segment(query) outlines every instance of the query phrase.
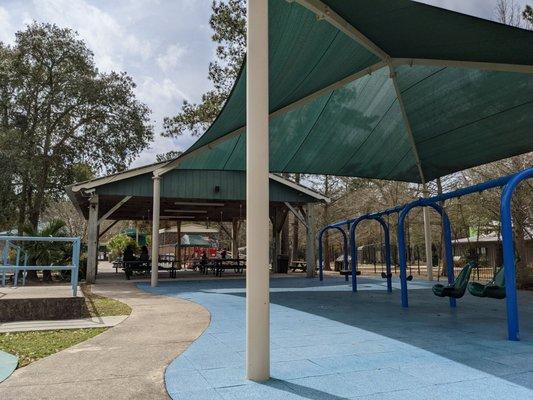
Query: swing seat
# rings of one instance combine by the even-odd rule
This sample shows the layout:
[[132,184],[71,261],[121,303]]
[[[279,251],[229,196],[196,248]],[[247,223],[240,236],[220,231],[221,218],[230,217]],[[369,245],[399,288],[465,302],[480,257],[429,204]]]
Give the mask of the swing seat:
[[455,280],[456,281],[452,284],[445,286],[441,284],[437,284],[433,286],[432,290],[435,295],[439,297],[444,297],[459,298],[463,297],[466,291],[472,268],[475,266],[475,263],[471,262],[464,267]]
[[[382,278],[385,279],[390,278],[388,277],[392,278],[392,273],[387,274],[384,272],[382,272],[381,275]],[[406,280],[408,281],[412,281],[413,280],[413,276],[412,275],[408,275],[410,276],[407,276]]]
[[477,297],[486,297],[498,299],[503,299],[506,297],[505,286],[505,277],[503,268],[500,268],[499,270],[491,281],[484,285],[476,282],[468,283],[468,289],[469,293]]
[[[351,269],[347,270],[339,270],[340,275],[345,276],[347,275],[351,275]],[[361,271],[357,270],[359,271],[356,271],[356,276],[361,275]]]

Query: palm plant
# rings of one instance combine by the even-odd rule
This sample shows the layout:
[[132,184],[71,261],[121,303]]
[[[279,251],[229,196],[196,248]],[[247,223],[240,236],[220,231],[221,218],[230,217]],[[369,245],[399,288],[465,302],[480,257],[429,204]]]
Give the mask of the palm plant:
[[[71,244],[63,242],[35,242],[25,242],[24,249],[29,255],[29,261],[31,265],[46,266],[64,264],[70,256],[70,248]],[[66,236],[66,225],[64,221],[60,220],[52,220],[40,231],[31,225],[26,225],[22,227],[22,231],[26,236],[39,237],[57,237]],[[43,270],[43,281],[52,281],[51,271]],[[36,271],[32,277],[36,279]]]

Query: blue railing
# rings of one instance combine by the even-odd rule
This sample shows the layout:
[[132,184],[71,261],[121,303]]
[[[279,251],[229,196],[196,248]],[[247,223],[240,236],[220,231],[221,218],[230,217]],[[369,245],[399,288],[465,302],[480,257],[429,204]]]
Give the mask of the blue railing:
[[[29,258],[29,253],[20,246],[14,244],[9,241],[6,241],[2,253],[2,264],[6,266],[17,267],[21,267],[21,254],[24,258],[22,266],[26,266]],[[9,264],[9,255],[12,248],[16,251],[15,264]],[[5,286],[6,276],[6,270],[2,270],[2,286]],[[26,272],[24,269],[22,272],[22,284],[25,285]],[[18,283],[18,274],[15,274],[14,279],[14,287],[17,287]]]
[[[23,284],[25,283],[24,279],[26,274],[29,270],[71,271],[71,283],[72,293],[75,298],[77,294],[81,241],[79,237],[41,237],[19,236],[0,236],[0,242],[5,241],[4,249],[2,255],[2,261],[0,265],[0,271],[2,274],[2,286],[6,285],[6,273],[10,272],[14,272],[14,286],[16,286],[19,272],[23,273]],[[45,266],[39,265],[27,265],[29,256],[26,251],[24,255],[24,263],[20,265],[20,256],[23,251],[23,246],[14,244],[13,242],[72,242],[72,248],[71,265],[49,265]],[[9,262],[9,253],[11,247],[17,249],[15,265]]]

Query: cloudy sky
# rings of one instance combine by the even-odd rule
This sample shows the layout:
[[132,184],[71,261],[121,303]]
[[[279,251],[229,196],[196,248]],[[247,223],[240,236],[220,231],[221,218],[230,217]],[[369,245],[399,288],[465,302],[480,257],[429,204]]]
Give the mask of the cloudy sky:
[[[153,111],[152,117],[156,132],[156,138],[149,149],[145,150],[134,163],[134,167],[153,162],[156,154],[175,149],[185,150],[195,139],[189,137],[183,137],[173,140],[159,137],[163,117],[175,114],[183,100],[198,101],[202,93],[209,88],[207,73],[209,61],[214,57],[214,47],[210,40],[211,32],[208,24],[211,0],[15,0],[0,0],[0,41],[12,43],[15,33],[33,20],[50,22],[75,29],[94,52],[97,65],[103,71],[118,70],[126,71],[136,80],[138,98],[148,104]],[[423,2],[492,20],[496,0],[424,0]],[[522,9],[527,0],[516,0]]]

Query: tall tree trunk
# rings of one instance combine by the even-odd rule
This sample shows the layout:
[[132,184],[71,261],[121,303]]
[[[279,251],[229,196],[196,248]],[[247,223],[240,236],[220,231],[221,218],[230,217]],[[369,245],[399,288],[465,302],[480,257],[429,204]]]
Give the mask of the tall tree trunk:
[[48,157],[43,164],[42,173],[38,182],[38,185],[36,189],[33,203],[30,207],[29,212],[29,221],[32,226],[37,230],[41,212],[43,207],[46,187],[47,183],[50,164]]
[[[26,180],[23,184],[22,192],[20,196],[21,200],[19,204],[19,216],[18,220],[19,224],[18,230],[20,235],[22,235],[22,227],[27,221],[27,212],[29,207],[32,203],[33,193],[33,189],[30,183]],[[33,270],[29,270],[26,277],[28,280],[32,280],[34,281],[38,280],[37,271]],[[31,264],[31,257],[30,262]]]
[[[440,267],[442,276],[447,276],[447,272],[446,263],[447,263],[445,251],[444,240],[444,232],[442,228],[442,219],[441,217],[441,222],[440,243],[440,247],[439,251],[440,257],[440,262],[441,266]],[[440,195],[443,193],[442,183],[440,178],[436,178],[437,188],[437,194]],[[443,209],[444,207],[444,202],[440,202],[438,203]]]
[[516,260],[517,282],[517,286],[520,288],[527,288],[532,282],[531,272],[527,269],[526,256],[527,258],[526,251],[525,230],[522,225],[521,221],[514,221],[514,227],[513,231],[514,235],[516,252]]
[[410,226],[410,221],[408,215],[405,220],[405,228],[407,247],[407,256],[408,266],[413,264],[412,263],[411,240],[411,236],[410,231],[411,231]]
[[[47,154],[49,150],[50,142],[50,136],[48,135],[45,142],[45,146],[43,152],[44,158],[43,166],[38,185],[36,189],[33,203],[30,207],[29,212],[29,223],[33,226],[37,232],[41,213],[42,211],[50,166],[50,160]],[[42,273],[44,282],[52,282],[52,274],[50,270],[43,270]]]
[[[281,233],[281,244],[280,248],[281,254],[288,256],[289,254],[289,216],[288,213],[283,224],[282,230]],[[288,173],[283,173],[282,176],[286,179],[290,178]]]
[[[293,214],[292,233],[292,249],[291,258],[293,261],[299,258],[299,223],[298,218],[294,215]],[[300,182],[300,174],[295,174],[295,182],[299,184]]]
[[26,213],[28,201],[28,193],[29,189],[28,184],[26,178],[24,178],[18,203],[18,227],[17,227],[19,236],[22,235],[22,228],[26,221]]
[[[323,247],[324,249],[324,270],[331,270],[331,251],[329,237],[329,232],[325,232]],[[326,174],[324,182],[324,195],[328,198],[330,190],[329,183],[329,175]],[[325,224],[329,224],[329,204],[325,202],[324,207],[324,220]]]

